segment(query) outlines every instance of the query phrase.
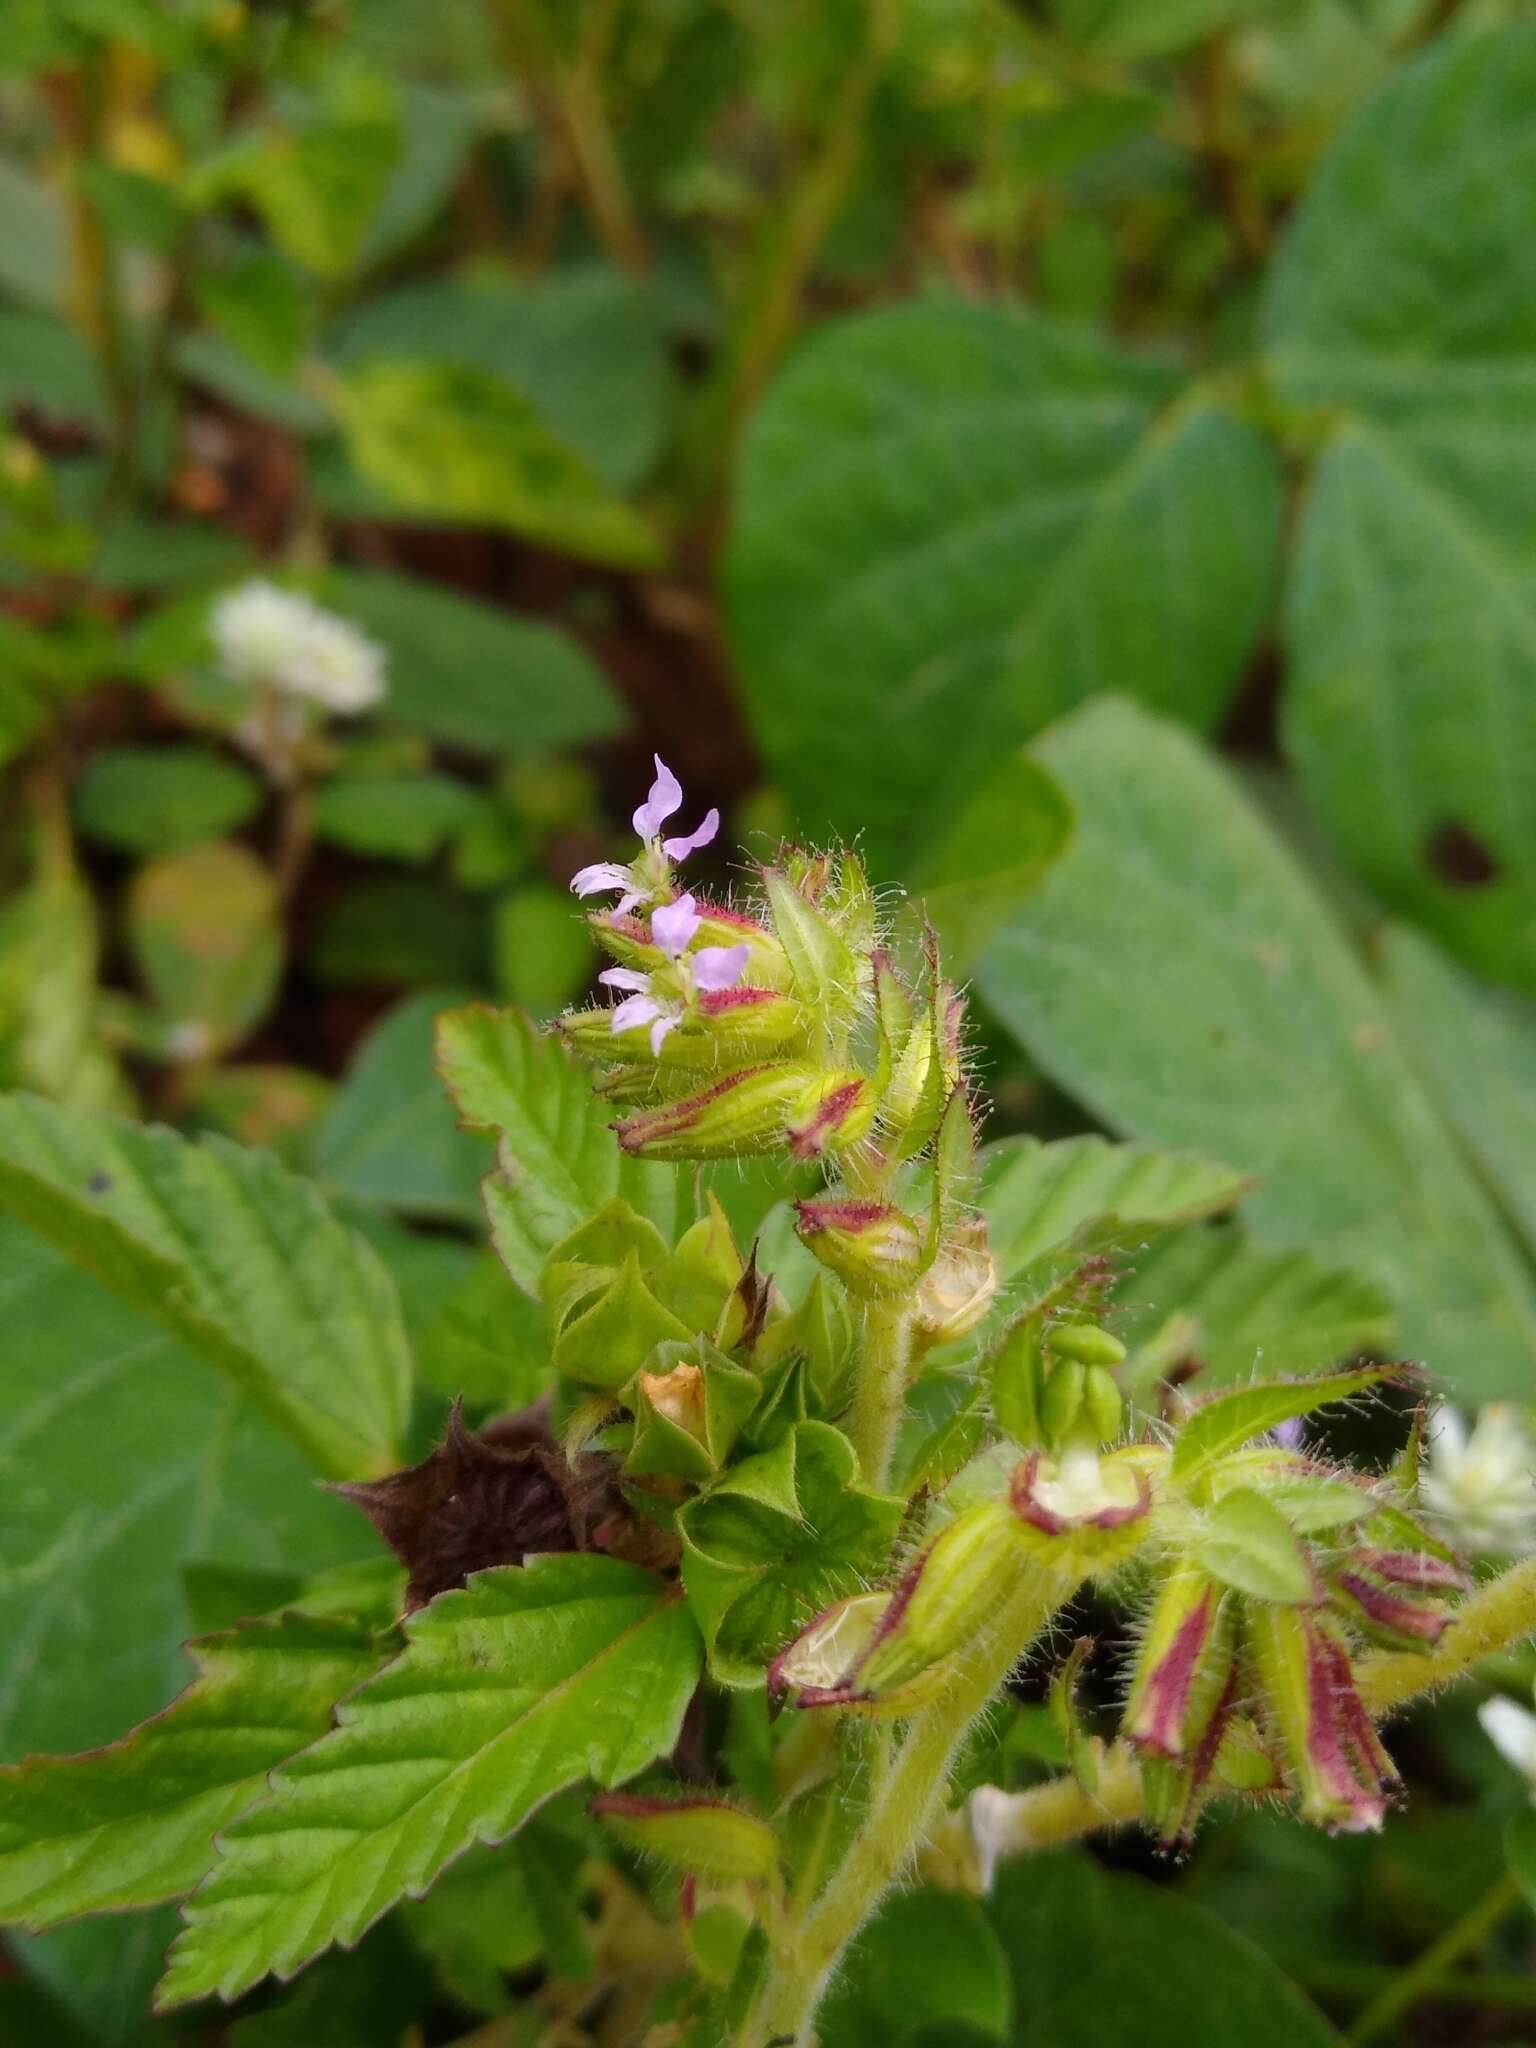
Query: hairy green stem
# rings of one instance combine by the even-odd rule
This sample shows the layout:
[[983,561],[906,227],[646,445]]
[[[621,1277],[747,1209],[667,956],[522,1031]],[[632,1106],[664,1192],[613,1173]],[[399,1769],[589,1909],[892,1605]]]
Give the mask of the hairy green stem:
[[864,1311],[863,1341],[849,1429],[866,1481],[873,1487],[886,1486],[903,1406],[912,1353],[911,1306],[904,1298],[889,1302],[871,1302]]
[[967,1732],[1032,1641],[1080,1581],[1035,1574],[1013,1594],[997,1623],[983,1638],[944,1695],[912,1718],[899,1748],[874,1793],[865,1821],[819,1900],[798,1925],[783,1930],[775,1947],[768,1978],[739,2039],[740,2048],[768,2048],[775,2043],[814,2048],[814,2016],[839,1957],[884,1895],[911,1865],[926,1835],[954,1757]]

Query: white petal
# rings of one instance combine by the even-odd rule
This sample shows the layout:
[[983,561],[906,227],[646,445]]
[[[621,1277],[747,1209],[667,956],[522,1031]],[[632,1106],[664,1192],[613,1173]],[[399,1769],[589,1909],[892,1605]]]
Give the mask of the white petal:
[[605,986],[636,992],[649,992],[651,976],[638,970],[622,968],[612,968],[601,971],[597,979]]
[[613,890],[624,892],[631,888],[632,878],[628,868],[615,862],[594,863],[580,869],[571,877],[570,888],[580,897]]
[[1478,1716],[1485,1732],[1503,1757],[1520,1773],[1536,1784],[1536,1715],[1506,1697],[1496,1696],[1479,1705]]
[[650,1023],[660,1015],[660,1009],[654,998],[647,994],[634,994],[616,1007],[612,1014],[610,1030],[615,1034]]

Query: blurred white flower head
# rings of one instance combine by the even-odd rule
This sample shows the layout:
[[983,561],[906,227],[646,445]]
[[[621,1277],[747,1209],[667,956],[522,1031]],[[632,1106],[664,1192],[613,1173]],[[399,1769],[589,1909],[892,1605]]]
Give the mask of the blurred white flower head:
[[305,699],[336,713],[357,713],[377,702],[385,694],[384,651],[352,625],[303,596],[283,590],[264,580],[254,579],[223,595],[213,609],[211,629],[221,664],[231,680]]
[[1536,1805],[1536,1715],[1506,1696],[1493,1696],[1478,1708],[1479,1718],[1486,1734],[1504,1759],[1526,1779],[1532,1802]]
[[1482,1408],[1470,1433],[1462,1413],[1449,1404],[1439,1404],[1431,1415],[1428,1433],[1428,1466],[1422,1482],[1422,1500],[1460,1548],[1476,1553],[1510,1554],[1536,1549],[1536,1440],[1525,1417],[1512,1404],[1496,1403]]

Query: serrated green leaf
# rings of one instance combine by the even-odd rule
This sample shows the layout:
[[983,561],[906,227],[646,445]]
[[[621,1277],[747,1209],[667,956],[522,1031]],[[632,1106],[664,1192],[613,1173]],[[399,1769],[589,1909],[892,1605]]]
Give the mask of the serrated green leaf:
[[609,1113],[593,1094],[587,1075],[555,1040],[543,1036],[522,1012],[475,1006],[443,1015],[438,1026],[438,1067],[467,1128],[497,1135],[502,1172],[485,1187],[498,1249],[514,1279],[528,1292],[537,1293],[539,1272],[548,1251],[607,1201],[621,1195],[660,1226],[664,1237],[672,1237],[676,1179],[672,1168],[626,1159],[609,1130]]
[[912,870],[1006,750],[1094,691],[1121,687],[1202,727],[1214,722],[1262,620],[1273,576],[1279,498],[1272,456],[1256,434],[1215,403],[1185,395],[1175,374],[1075,333],[981,306],[934,300],[838,323],[811,339],[758,409],[748,434],[727,571],[730,625],[749,713],[769,764],[788,789],[801,828],[866,833],[876,868]]
[[618,731],[624,716],[602,672],[576,641],[552,626],[414,578],[350,569],[330,570],[320,585],[323,600],[360,624],[389,649],[389,715],[435,739],[506,754],[581,743]]
[[509,530],[581,558],[632,569],[659,569],[665,558],[657,537],[640,515],[599,480],[581,456],[553,434],[522,395],[496,376],[443,363],[380,361],[358,367],[335,380],[329,395],[357,469],[406,511]]
[[1211,1511],[1194,1547],[1200,1566],[1225,1584],[1259,1600],[1294,1604],[1306,1601],[1316,1594],[1310,1569],[1286,1517],[1260,1493],[1241,1486],[1223,1495]]
[[1067,787],[1080,821],[1072,845],[984,960],[978,979],[988,1000],[1055,1077],[1108,1124],[1160,1143],[1209,1147],[1259,1179],[1243,1208],[1245,1228],[1259,1244],[1304,1248],[1377,1284],[1394,1306],[1402,1345],[1472,1400],[1527,1391],[1536,1354],[1536,1292],[1502,1221],[1435,1115],[1364,972],[1295,862],[1224,772],[1186,735],[1125,703],[1107,701],[1061,722],[1040,750]]
[[652,1576],[609,1558],[549,1554],[478,1574],[467,1588],[441,1596],[410,1620],[405,1653],[345,1704],[338,1728],[274,1775],[270,1795],[224,1831],[221,1855],[208,1880],[185,1908],[186,1930],[175,1945],[158,1998],[163,2010],[215,1992],[229,2000],[271,1972],[285,1977],[337,1940],[350,1945],[398,1898],[421,1895],[449,1861],[475,1841],[493,1842],[512,1833],[535,1807],[561,1788],[587,1778],[616,1786],[671,1749],[699,1675],[698,1636],[686,1605]]
[[139,746],[106,748],[94,755],[74,792],[73,805],[79,828],[86,836],[126,851],[143,854],[162,853],[236,829],[251,817],[262,803],[261,785],[249,769],[211,750],[189,747]]
[[73,1750],[107,1742],[164,1705],[186,1680],[180,1645],[193,1625],[182,1575],[188,1562],[212,1557],[250,1572],[301,1574],[357,1555],[367,1541],[354,1510],[315,1486],[312,1466],[263,1422],[230,1386],[9,1217],[0,1219],[0,1307],[7,1338],[7,1366],[0,1380],[0,1641],[7,1645],[0,1685],[0,1755],[10,1759],[32,1749]]
[[1185,1484],[1199,1477],[1218,1459],[1281,1422],[1310,1413],[1323,1406],[1354,1397],[1401,1375],[1402,1368],[1395,1365],[1361,1367],[1308,1380],[1251,1385],[1218,1395],[1200,1404],[1181,1428],[1173,1446],[1172,1473]]
[[198,1675],[170,1707],[116,1744],[77,1757],[33,1756],[0,1772],[0,1918],[35,1930],[86,1914],[152,1905],[190,1890],[207,1870],[216,1832],[263,1792],[268,1771],[326,1732],[335,1702],[378,1668],[379,1653],[370,1631],[356,1623],[289,1615],[272,1622],[255,1622],[189,1646]]
[[314,1188],[263,1153],[244,1151],[214,1136],[192,1143],[167,1130],[70,1112],[28,1096],[0,1097],[0,1203],[135,1307],[166,1326],[196,1353],[223,1368],[328,1474],[369,1477],[397,1465],[411,1366],[394,1289],[370,1248],[331,1214]]
[[1092,1236],[1107,1243],[1121,1236],[1139,1244],[1155,1233],[1234,1207],[1252,1185],[1247,1175],[1192,1152],[1172,1152],[1137,1143],[1117,1144],[1093,1135],[1046,1143],[1031,1137],[1006,1139],[987,1147],[981,1156],[983,1206],[1000,1275],[1008,1279],[1023,1274],[1051,1254]]
[[1285,743],[1334,842],[1388,903],[1426,924],[1473,965],[1529,988],[1536,987],[1536,788],[1520,769],[1536,745],[1536,497],[1536,255],[1519,195],[1536,175],[1536,143],[1528,116],[1536,81],[1536,30],[1526,21],[1498,33],[1441,40],[1398,71],[1335,144],[1304,197],[1268,279],[1265,326],[1277,382],[1290,399],[1328,408],[1338,423],[1307,492],[1289,601],[1290,677],[1284,702]]

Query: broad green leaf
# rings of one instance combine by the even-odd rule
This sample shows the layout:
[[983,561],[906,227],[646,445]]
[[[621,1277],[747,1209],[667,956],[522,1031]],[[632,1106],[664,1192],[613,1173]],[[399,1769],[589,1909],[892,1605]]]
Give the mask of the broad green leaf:
[[331,1214],[314,1188],[262,1152],[246,1152],[214,1136],[192,1143],[165,1129],[69,1112],[28,1096],[0,1097],[0,1204],[204,1358],[220,1367],[330,1475],[368,1477],[397,1465],[409,1384],[409,1360],[394,1288],[369,1247]]
[[543,1307],[517,1286],[499,1259],[489,1252],[477,1257],[469,1270],[420,1331],[416,1348],[421,1379],[451,1399],[461,1396],[473,1407],[503,1411],[524,1407],[550,1389],[554,1379]]
[[1528,999],[1475,982],[1409,929],[1390,926],[1380,940],[1384,985],[1399,1033],[1447,1122],[1457,1133],[1519,1231],[1530,1255],[1536,1258],[1536,1007]]
[[0,1384],[0,1640],[7,1648],[0,1680],[0,1757],[42,1749],[75,1750],[111,1740],[165,1704],[186,1680],[180,1646],[192,1625],[181,1578],[185,1563],[209,1558],[253,1571],[307,1571],[360,1554],[368,1540],[354,1510],[315,1486],[313,1470],[227,1385],[138,1315],[118,1303],[27,1230],[0,1219],[0,1309],[6,1333],[7,1366]]
[[168,1049],[177,1056],[202,1057],[235,1046],[261,1022],[274,999],[282,973],[284,953],[277,886],[269,870],[245,847],[235,842],[215,841],[184,847],[141,868],[134,878],[125,904],[128,939],[141,979],[165,1023]]
[[1051,0],[1050,11],[1067,34],[1094,52],[1119,59],[1137,59],[1177,51],[1245,17],[1276,11],[1280,0]]
[[731,631],[751,719],[804,829],[867,832],[874,866],[915,868],[1006,749],[1094,691],[1118,686],[1203,728],[1217,718],[1270,601],[1278,507],[1274,460],[1261,440],[1213,401],[1185,397],[1175,374],[1076,334],[973,305],[933,301],[846,321],[811,340],[759,408],[748,435],[727,578]]
[[474,788],[443,773],[393,776],[358,776],[335,779],[316,794],[314,809],[315,830],[322,837],[364,856],[423,862],[429,860],[455,831],[465,826],[484,800]]
[[1195,1554],[1201,1566],[1221,1582],[1259,1600],[1296,1604],[1316,1598],[1316,1587],[1309,1566],[1285,1515],[1259,1492],[1241,1486],[1223,1495],[1212,1507],[1196,1541]]
[[332,340],[330,354],[342,366],[382,359],[447,362],[495,376],[522,392],[543,422],[615,490],[633,488],[653,464],[663,432],[667,379],[665,343],[655,290],[608,268],[583,264],[513,290],[505,285],[437,281],[418,283],[376,296],[346,320]]
[[630,569],[659,569],[665,557],[652,528],[596,475],[584,459],[546,426],[524,396],[511,385],[488,373],[441,363],[379,360],[336,377],[329,394],[354,463],[364,477],[389,494],[403,512],[509,530],[581,558]]
[[812,1421],[789,1430],[773,1448],[732,1466],[710,1492],[690,1502],[678,1519],[684,1542],[684,1583],[706,1637],[713,1674],[729,1686],[760,1684],[766,1664],[820,1608],[867,1585],[884,1567],[905,1507],[902,1498],[868,1491],[857,1482],[857,1458],[847,1439],[827,1424]]
[[1047,1255],[1092,1241],[1091,1249],[1119,1241],[1138,1243],[1154,1234],[1233,1207],[1251,1187],[1249,1176],[1194,1153],[1166,1152],[1140,1143],[1117,1144],[1093,1135],[1046,1143],[1028,1136],[1003,1140],[986,1148],[982,1156],[982,1203],[1001,1277],[1021,1275]]
[[1198,1405],[1180,1429],[1174,1447],[1171,1471],[1184,1483],[1197,1478],[1217,1460],[1281,1422],[1308,1414],[1323,1406],[1351,1399],[1400,1375],[1400,1366],[1365,1366],[1303,1380],[1254,1384],[1216,1395]]
[[85,1914],[152,1905],[190,1890],[207,1870],[216,1833],[264,1791],[267,1772],[327,1732],[336,1700],[375,1671],[380,1657],[370,1632],[356,1623],[291,1615],[273,1622],[256,1622],[190,1646],[197,1676],[169,1708],[114,1745],[75,1757],[33,1756],[0,1772],[0,1919],[37,1929]]
[[676,1175],[671,1168],[625,1158],[611,1133],[609,1110],[593,1095],[588,1075],[556,1041],[543,1036],[522,1012],[475,1006],[442,1016],[437,1038],[439,1070],[466,1127],[497,1136],[500,1173],[485,1186],[497,1248],[517,1284],[535,1295],[544,1255],[601,1205],[620,1194],[656,1222],[670,1241],[675,1214]]
[[140,2048],[146,2039],[146,2017],[163,1957],[177,1925],[174,1905],[118,1916],[105,1916],[59,1927],[31,1937],[15,1933],[4,1939],[13,1956],[34,1982],[45,1987],[81,2033],[51,2031],[32,2037],[63,2048],[76,2039],[92,2048]]
[[1536,1357],[1536,1305],[1529,1276],[1490,1201],[1468,1172],[1399,1046],[1378,996],[1294,861],[1229,779],[1189,737],[1122,702],[1105,702],[1061,723],[1040,750],[1067,786],[1080,818],[1073,844],[989,954],[978,977],[989,1000],[1048,1069],[1106,1122],[1154,1142],[1209,1148],[1260,1179],[1244,1205],[1245,1226],[1258,1244],[1300,1248],[1376,1283],[1397,1311],[1400,1342],[1473,1400],[1528,1390]]
[[404,77],[394,71],[400,138],[399,153],[364,235],[360,261],[368,267],[397,252],[428,227],[452,194],[474,140],[477,108],[470,95]]
[[220,1860],[191,1901],[158,1998],[163,2010],[212,1993],[231,1999],[270,1972],[284,1978],[333,1942],[353,1943],[398,1898],[419,1897],[448,1862],[474,1842],[503,1839],[552,1793],[587,1778],[615,1786],[671,1750],[699,1676],[699,1639],[686,1605],[652,1576],[611,1559],[568,1553],[479,1573],[465,1590],[444,1594],[408,1621],[405,1653],[344,1704],[338,1728],[273,1775],[270,1795],[223,1832]]
[[435,739],[505,753],[580,743],[617,731],[623,717],[601,672],[575,641],[550,626],[415,579],[358,570],[332,570],[320,586],[325,601],[360,624],[389,650],[387,714]]
[[407,1904],[402,1916],[411,1936],[453,1998],[472,2012],[497,2013],[514,2009],[517,2001],[506,1980],[543,1958],[554,1975],[579,1983],[592,1973],[580,1900],[580,1869],[586,1845],[554,1830],[543,1814],[528,1823],[516,1838],[493,1849],[473,1848],[448,1869],[423,1899]]
[[1021,2048],[1091,2041],[1098,2048],[1283,2048],[1341,2048],[1342,2040],[1300,1990],[1254,1945],[1169,1886],[1102,1869],[1080,1852],[1067,1851],[1008,1860],[1001,1868],[987,1909],[1010,1965],[1014,1996],[1011,2040]]
[[329,1188],[350,1199],[418,1215],[474,1223],[480,1215],[478,1181],[486,1166],[484,1147],[456,1126],[452,1108],[432,1067],[435,1021],[458,997],[456,991],[422,992],[401,1002],[376,1026],[358,1050],[314,1143],[314,1172]]
[[263,801],[261,785],[249,769],[222,755],[204,748],[161,746],[107,747],[94,755],[75,790],[72,803],[79,828],[87,837],[131,853],[160,854],[237,829],[252,817]]
[[1027,753],[1019,753],[1003,764],[983,784],[939,842],[918,883],[922,911],[939,935],[946,969],[957,975],[968,971],[990,937],[1027,896],[1070,839],[1073,821],[1070,806],[1059,784]]
[[1149,1249],[1117,1287],[1115,1331],[1138,1356],[1137,1373],[1143,1380],[1192,1358],[1202,1367],[1197,1390],[1259,1375],[1294,1375],[1316,1371],[1360,1351],[1386,1352],[1392,1343],[1394,1325],[1390,1307],[1378,1287],[1352,1273],[1324,1265],[1305,1251],[1284,1251],[1255,1245],[1239,1227],[1221,1225],[1177,1232]]
[[0,242],[0,287],[24,305],[49,310],[58,308],[67,296],[71,273],[71,242],[68,212],[62,195],[53,185],[42,182],[10,156],[0,157],[0,210],[9,227]]
[[210,1128],[243,1145],[267,1148],[301,1171],[309,1168],[315,1135],[335,1094],[335,1084],[303,1067],[244,1061],[185,1076],[188,1128]]
[[1536,580],[1536,255],[1522,198],[1536,172],[1536,137],[1527,116],[1536,85],[1536,28],[1526,22],[1498,34],[1443,40],[1395,76],[1333,148],[1308,191],[1269,279],[1265,323],[1272,364],[1286,396],[1333,411],[1337,423],[1305,501],[1288,625],[1294,665],[1285,706],[1286,740],[1309,795],[1342,852],[1393,906],[1425,922],[1474,965],[1536,988]]
[[966,2021],[984,2029],[995,2040],[1007,2026],[1012,2004],[1007,1961],[980,1902],[955,1892],[926,1888],[892,1894],[842,1958],[833,1987],[817,2015],[817,2037],[823,2048],[887,2048],[925,2021],[960,2029]]

